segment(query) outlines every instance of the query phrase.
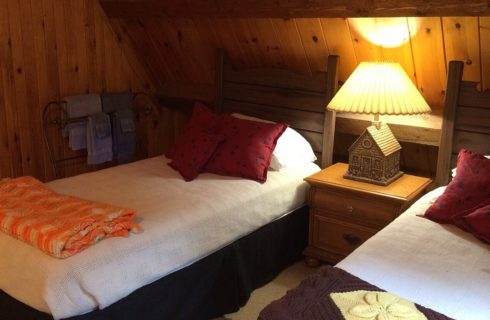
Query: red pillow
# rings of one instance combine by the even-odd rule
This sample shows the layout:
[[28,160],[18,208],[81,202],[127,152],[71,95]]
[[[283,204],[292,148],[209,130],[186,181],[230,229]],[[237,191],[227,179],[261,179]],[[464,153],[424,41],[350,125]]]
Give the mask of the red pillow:
[[259,122],[235,118],[229,115],[224,115],[221,119],[218,132],[225,136],[225,140],[217,149],[209,161],[206,165],[205,170],[207,172],[223,175],[241,177],[255,180],[262,183],[266,181],[267,177],[267,172],[271,159],[271,155],[276,145],[278,139],[287,127],[285,124]]
[[452,217],[450,224],[451,223],[468,232],[473,233],[472,231],[472,227],[467,223],[466,218],[469,215],[483,207],[490,205],[490,198],[476,205],[476,206],[461,212]]
[[178,171],[186,181],[190,181],[196,178],[210,158],[219,144],[224,140],[224,136],[221,135],[204,132],[193,131],[193,135],[186,134],[182,139],[179,139],[179,144],[175,147],[173,160],[168,165]]
[[168,158],[173,158],[174,156],[176,147],[181,143],[180,139],[187,139],[186,135],[193,136],[196,134],[203,132],[209,132],[213,133],[217,131],[218,126],[220,118],[220,116],[214,113],[206,106],[200,102],[195,102],[190,120],[189,121],[178,138],[174,146],[173,146],[164,154]]
[[432,206],[428,208],[424,215],[427,219],[442,223],[454,223],[454,220],[476,209],[481,203],[490,198],[490,160],[481,155],[468,150],[462,149],[458,155],[457,168],[456,175],[446,188],[444,192],[435,202]]
[[464,220],[469,229],[468,231],[470,232],[477,238],[490,244],[490,204],[487,205],[482,207],[465,216]]

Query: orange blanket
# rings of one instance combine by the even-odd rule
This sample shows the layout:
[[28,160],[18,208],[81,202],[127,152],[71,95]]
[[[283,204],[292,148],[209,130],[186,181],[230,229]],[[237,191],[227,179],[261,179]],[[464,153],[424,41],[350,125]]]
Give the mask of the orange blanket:
[[65,258],[77,253],[104,238],[118,236],[127,236],[129,231],[139,231],[139,226],[134,223],[136,216],[135,210],[94,202],[56,193],[48,188],[41,182],[32,177],[27,176],[14,179],[0,179],[0,229],[10,235],[26,242],[57,258]]

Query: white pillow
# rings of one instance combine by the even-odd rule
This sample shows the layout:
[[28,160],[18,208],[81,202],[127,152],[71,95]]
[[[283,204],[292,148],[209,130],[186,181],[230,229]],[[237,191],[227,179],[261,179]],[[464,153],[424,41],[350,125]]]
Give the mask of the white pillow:
[[[454,168],[451,170],[451,174],[453,178],[456,176],[456,168]],[[490,155],[485,155],[484,157],[488,159],[490,159]]]
[[[300,134],[289,126],[279,138],[273,153],[269,169],[275,170],[277,171],[283,168],[309,162],[313,162],[317,159],[309,142]],[[274,122],[233,112],[232,116],[242,119],[261,122],[274,123]]]

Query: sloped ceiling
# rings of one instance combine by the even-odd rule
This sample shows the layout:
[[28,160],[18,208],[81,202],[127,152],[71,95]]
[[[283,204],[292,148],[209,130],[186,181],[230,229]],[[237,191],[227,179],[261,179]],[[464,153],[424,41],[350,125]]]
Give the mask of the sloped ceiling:
[[[368,0],[360,1],[292,0],[288,1],[266,0],[186,0],[178,1],[122,0],[100,0],[123,48],[134,52],[159,91],[176,95],[208,100],[213,100],[215,70],[216,48],[223,47],[233,65],[238,68],[273,66],[285,67],[307,75],[325,69],[328,54],[340,55],[340,81],[345,81],[360,61],[377,60],[399,61],[433,108],[442,108],[446,78],[446,66],[451,59],[466,61],[464,79],[479,82],[485,89],[490,87],[490,17],[478,16],[488,14],[488,1],[422,1],[416,0],[408,1]],[[337,17],[360,16],[419,16],[408,18],[399,18],[400,34],[405,34],[403,43],[395,47],[374,44],[363,32],[363,27],[357,25],[358,19]],[[371,18],[371,27],[378,31],[393,18]],[[465,13],[464,17],[453,16]]]

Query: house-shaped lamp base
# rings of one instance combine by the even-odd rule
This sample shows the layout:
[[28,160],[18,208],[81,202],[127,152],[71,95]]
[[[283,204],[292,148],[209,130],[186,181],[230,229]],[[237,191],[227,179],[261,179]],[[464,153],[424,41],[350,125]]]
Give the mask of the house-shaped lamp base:
[[349,168],[344,178],[380,185],[387,185],[400,177],[404,173],[399,170],[401,147],[389,128],[385,123],[377,126],[374,125],[367,128],[364,132],[354,143],[349,149]]

